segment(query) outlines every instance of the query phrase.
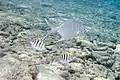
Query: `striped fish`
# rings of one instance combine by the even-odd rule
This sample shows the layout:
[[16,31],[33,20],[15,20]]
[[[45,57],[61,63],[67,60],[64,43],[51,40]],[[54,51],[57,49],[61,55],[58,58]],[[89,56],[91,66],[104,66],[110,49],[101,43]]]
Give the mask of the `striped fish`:
[[66,64],[67,64],[73,60],[73,56],[72,53],[68,52],[64,52],[66,53],[62,53],[60,56],[60,58],[59,58],[61,63]]
[[38,39],[31,41],[30,43],[32,48],[35,50],[39,51],[44,49],[45,47],[44,43],[42,42],[44,41],[36,40]]

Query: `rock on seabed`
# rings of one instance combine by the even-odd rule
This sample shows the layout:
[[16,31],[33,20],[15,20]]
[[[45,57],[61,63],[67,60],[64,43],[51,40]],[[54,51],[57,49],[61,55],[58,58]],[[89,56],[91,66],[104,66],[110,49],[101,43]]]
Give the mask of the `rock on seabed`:
[[120,44],[117,44],[116,47],[115,52],[120,53]]
[[56,74],[42,66],[39,68],[39,74],[38,72],[37,79],[40,80],[65,80],[65,79]]

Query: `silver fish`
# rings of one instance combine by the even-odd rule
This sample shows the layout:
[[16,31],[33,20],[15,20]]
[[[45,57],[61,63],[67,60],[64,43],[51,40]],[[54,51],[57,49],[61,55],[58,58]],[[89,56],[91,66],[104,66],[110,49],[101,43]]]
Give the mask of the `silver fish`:
[[46,33],[46,35],[43,39],[43,40],[48,37],[51,33],[58,32],[61,36],[61,40],[60,38],[57,42],[56,40],[56,43],[64,40],[68,40],[78,36],[83,36],[85,34],[86,30],[85,26],[81,23],[83,22],[76,21],[78,20],[70,19],[68,20],[59,26],[56,27],[56,26],[48,22],[47,19],[45,19],[46,23],[50,26],[51,30],[50,33],[49,31],[47,35]]

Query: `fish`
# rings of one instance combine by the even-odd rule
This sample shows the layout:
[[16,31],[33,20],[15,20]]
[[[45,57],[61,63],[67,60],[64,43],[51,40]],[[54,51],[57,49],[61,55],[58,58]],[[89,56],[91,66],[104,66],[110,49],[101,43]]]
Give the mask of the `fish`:
[[30,41],[31,46],[34,50],[39,51],[43,50],[45,47],[45,45],[43,41],[41,40],[36,39],[32,41]]
[[53,43],[56,43],[64,40],[68,40],[74,38],[78,36],[83,36],[86,32],[86,26],[83,25],[83,23],[79,21],[74,19],[70,19],[68,20],[62,24],[58,26],[57,26],[53,24],[49,23],[47,19],[45,19],[46,22],[51,29],[51,31],[50,31],[44,36],[43,41],[45,39],[51,34],[55,32],[58,32],[60,35],[61,37],[62,38],[57,41]]
[[36,78],[38,73],[32,73],[31,72],[32,80],[37,80],[37,78]]
[[67,51],[67,52],[62,53],[59,57],[59,60],[62,64],[66,64],[65,65],[71,62],[72,60],[73,62],[73,57],[72,53]]

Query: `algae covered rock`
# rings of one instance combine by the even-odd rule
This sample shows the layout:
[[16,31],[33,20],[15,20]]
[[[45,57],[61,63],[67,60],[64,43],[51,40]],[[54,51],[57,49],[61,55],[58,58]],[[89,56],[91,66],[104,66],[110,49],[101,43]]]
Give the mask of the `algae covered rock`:
[[65,80],[65,79],[54,73],[48,69],[42,66],[40,66],[39,69],[39,73],[37,75],[37,79],[40,80]]
[[1,79],[6,80],[32,80],[31,77],[28,72],[29,71],[28,64],[24,62],[19,61],[19,59],[17,55],[8,55],[4,56],[4,58],[0,58],[0,73],[1,71],[0,76],[0,80],[3,80]]
[[116,53],[120,53],[120,44],[117,44],[116,47],[115,51]]

